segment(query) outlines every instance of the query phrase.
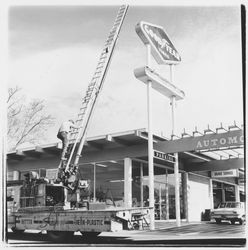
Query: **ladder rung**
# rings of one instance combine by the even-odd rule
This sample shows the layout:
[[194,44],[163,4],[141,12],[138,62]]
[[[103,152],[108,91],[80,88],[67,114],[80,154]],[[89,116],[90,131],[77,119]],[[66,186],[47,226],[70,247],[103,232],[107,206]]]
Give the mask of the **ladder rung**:
[[105,46],[110,46],[114,40],[113,36],[112,38],[107,39],[105,42]]
[[99,60],[98,66],[99,65],[100,65],[104,64],[106,60]]
[[107,58],[107,55],[104,49],[104,53],[103,51],[100,58],[100,60],[103,59]]
[[117,18],[116,21],[117,22],[121,20],[122,20],[123,17],[121,16]]
[[102,67],[104,66],[100,66],[96,67],[96,69],[104,68]]

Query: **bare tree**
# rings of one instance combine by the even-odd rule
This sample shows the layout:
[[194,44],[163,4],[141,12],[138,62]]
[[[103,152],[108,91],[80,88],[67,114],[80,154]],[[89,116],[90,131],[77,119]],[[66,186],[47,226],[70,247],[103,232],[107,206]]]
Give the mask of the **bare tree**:
[[21,90],[18,86],[8,89],[7,107],[8,109],[8,127],[7,131],[8,141],[8,148],[12,149],[26,142],[33,143],[39,143],[44,137],[44,133],[50,125],[54,125],[54,118],[50,115],[45,114],[45,107],[44,100],[36,99],[26,103],[25,97],[20,94]]

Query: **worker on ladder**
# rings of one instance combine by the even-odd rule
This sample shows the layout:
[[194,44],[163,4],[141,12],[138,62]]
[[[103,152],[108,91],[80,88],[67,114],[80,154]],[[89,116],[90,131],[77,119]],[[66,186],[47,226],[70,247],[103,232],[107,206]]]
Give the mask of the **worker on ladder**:
[[75,125],[74,126],[74,121],[70,119],[70,120],[63,122],[60,127],[58,132],[57,137],[58,138],[62,141],[63,145],[62,149],[61,158],[62,161],[66,160],[65,155],[66,154],[69,143],[69,139],[70,133],[72,129],[72,128],[77,129],[79,128]]

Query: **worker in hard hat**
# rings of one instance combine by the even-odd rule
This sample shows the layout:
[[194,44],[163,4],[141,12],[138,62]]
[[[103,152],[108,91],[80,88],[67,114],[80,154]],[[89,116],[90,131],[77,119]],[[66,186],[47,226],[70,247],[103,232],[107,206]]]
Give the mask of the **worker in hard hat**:
[[74,124],[74,121],[70,119],[70,120],[63,122],[60,127],[58,132],[57,137],[58,138],[62,141],[63,145],[61,157],[61,160],[66,160],[65,156],[67,149],[67,148],[69,144],[69,136],[72,129],[72,128],[77,129],[79,128]]

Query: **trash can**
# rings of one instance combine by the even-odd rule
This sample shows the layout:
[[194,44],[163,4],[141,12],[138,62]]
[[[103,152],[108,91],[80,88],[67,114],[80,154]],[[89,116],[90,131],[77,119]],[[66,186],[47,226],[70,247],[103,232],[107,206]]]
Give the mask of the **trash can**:
[[211,219],[211,210],[209,209],[205,209],[204,217],[204,221],[210,221]]

